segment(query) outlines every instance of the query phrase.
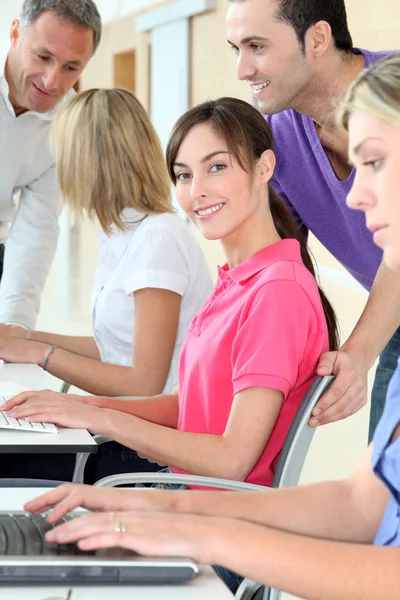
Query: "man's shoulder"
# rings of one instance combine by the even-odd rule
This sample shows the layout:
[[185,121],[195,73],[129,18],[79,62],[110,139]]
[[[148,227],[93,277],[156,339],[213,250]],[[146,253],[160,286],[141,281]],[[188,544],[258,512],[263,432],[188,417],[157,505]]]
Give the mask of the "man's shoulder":
[[271,130],[273,137],[275,149],[279,152],[279,148],[285,148],[289,147],[292,148],[297,145],[302,147],[310,144],[310,124],[306,121],[311,120],[306,116],[301,114],[294,109],[288,109],[272,115],[265,115],[265,118]]
[[354,52],[358,54],[362,54],[365,58],[365,66],[366,68],[377,62],[388,55],[398,51],[399,50],[389,50],[373,51],[365,49],[359,48],[354,48]]

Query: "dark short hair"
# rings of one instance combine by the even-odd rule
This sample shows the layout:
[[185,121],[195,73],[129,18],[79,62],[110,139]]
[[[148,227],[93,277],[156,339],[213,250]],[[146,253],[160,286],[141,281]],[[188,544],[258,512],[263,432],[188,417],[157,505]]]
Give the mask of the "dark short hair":
[[[276,15],[277,19],[288,24],[293,27],[301,47],[305,51],[305,37],[308,30],[319,21],[325,21],[330,25],[336,48],[341,51],[349,53],[353,50],[353,41],[348,26],[346,6],[344,0],[274,0],[277,4],[277,11]],[[227,0],[231,3],[246,0]]]
[[22,6],[20,16],[21,27],[28,27],[34,24],[43,12],[52,12],[64,21],[72,23],[83,28],[89,28],[93,30],[94,51],[96,50],[100,42],[102,30],[102,24],[101,17],[94,0],[25,0]]

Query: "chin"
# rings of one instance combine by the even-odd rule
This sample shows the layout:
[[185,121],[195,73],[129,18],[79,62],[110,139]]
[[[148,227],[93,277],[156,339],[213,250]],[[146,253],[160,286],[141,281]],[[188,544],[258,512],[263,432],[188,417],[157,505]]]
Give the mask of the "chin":
[[400,273],[400,248],[399,251],[395,251],[385,250],[384,253],[384,262],[388,268],[395,272],[396,272]]

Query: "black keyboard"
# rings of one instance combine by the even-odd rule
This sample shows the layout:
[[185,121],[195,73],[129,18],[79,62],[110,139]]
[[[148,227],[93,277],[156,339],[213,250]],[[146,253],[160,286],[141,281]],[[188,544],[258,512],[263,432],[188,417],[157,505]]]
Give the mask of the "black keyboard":
[[[95,553],[82,552],[76,544],[67,544],[61,545],[48,543],[44,537],[46,532],[54,528],[46,520],[43,516],[20,513],[16,514],[0,513],[0,556],[74,556],[84,554],[86,555]],[[61,522],[66,522],[70,517],[64,517]]]

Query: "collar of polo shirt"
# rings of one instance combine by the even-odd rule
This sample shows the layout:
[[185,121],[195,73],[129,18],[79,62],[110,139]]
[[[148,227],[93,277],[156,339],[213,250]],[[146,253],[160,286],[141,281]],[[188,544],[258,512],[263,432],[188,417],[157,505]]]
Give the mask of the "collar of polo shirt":
[[220,268],[236,283],[242,283],[251,278],[264,269],[273,263],[287,260],[303,263],[301,256],[300,245],[298,241],[294,239],[283,239],[259,251],[236,267],[230,269],[227,264]]

